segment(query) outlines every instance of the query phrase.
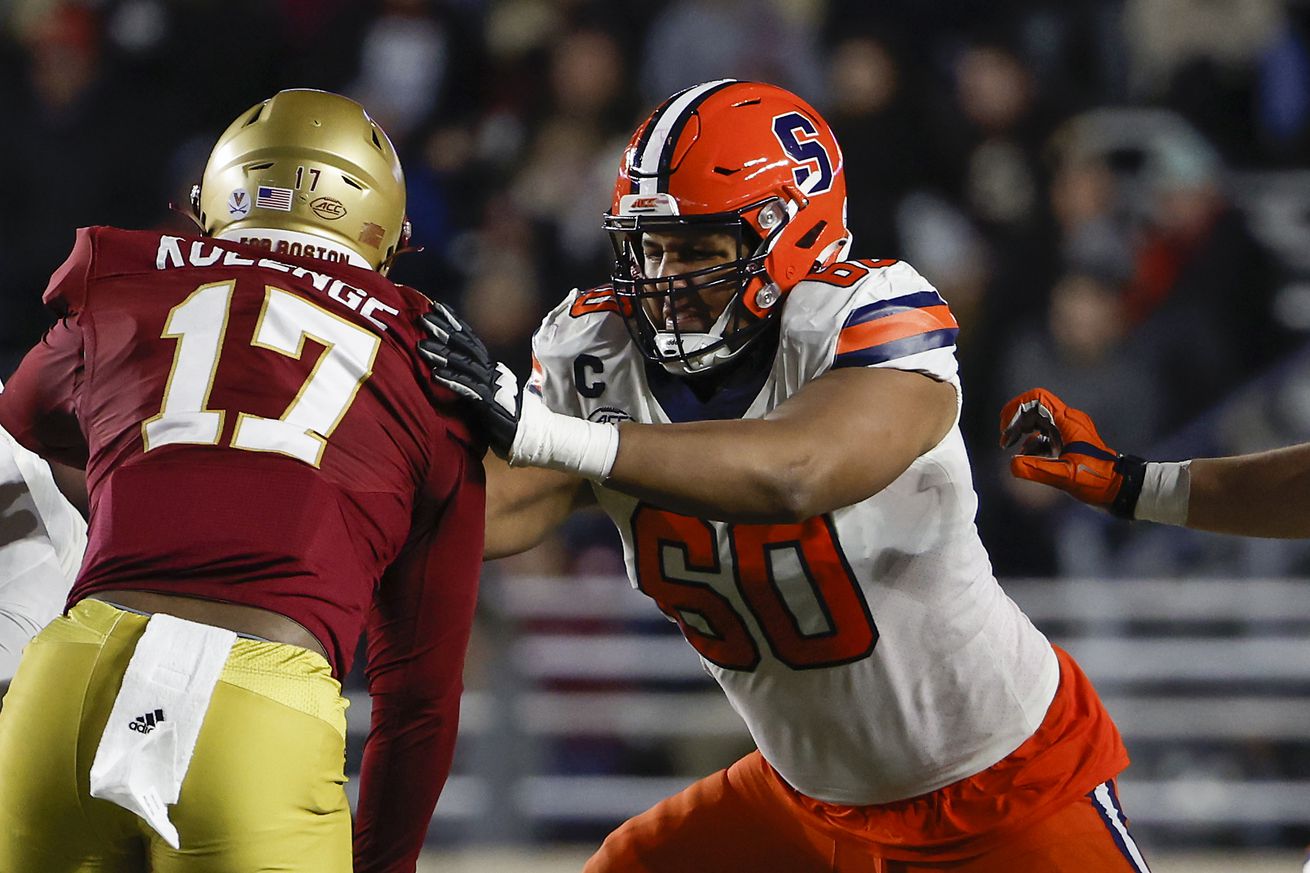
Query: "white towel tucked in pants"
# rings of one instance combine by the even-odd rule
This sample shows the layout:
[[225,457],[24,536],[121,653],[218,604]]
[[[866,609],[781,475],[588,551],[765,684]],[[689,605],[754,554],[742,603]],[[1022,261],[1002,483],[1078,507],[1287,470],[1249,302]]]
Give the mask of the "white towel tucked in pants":
[[180,848],[178,834],[167,814],[166,805],[176,803],[214,689],[236,636],[233,632],[157,613],[151,617],[129,663],[89,774],[91,795],[112,802],[140,816],[175,849]]

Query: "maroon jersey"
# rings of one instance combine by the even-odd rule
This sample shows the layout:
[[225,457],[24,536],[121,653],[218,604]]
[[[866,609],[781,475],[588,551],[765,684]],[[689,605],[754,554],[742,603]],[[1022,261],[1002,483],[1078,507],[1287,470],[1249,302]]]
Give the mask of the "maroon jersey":
[[69,604],[101,589],[136,589],[239,603],[274,611],[301,623],[323,643],[338,677],[346,673],[366,619],[370,628],[368,675],[374,700],[374,729],[366,753],[359,822],[369,870],[385,855],[415,855],[428,817],[384,807],[436,798],[449,766],[483,538],[483,479],[473,440],[461,421],[437,410],[452,399],[435,387],[416,352],[418,315],[431,306],[425,297],[368,269],[281,254],[213,239],[99,227],[79,230],[72,254],[52,278],[44,299],[63,318],[26,357],[0,397],[0,423],[22,444],[44,456],[87,469],[91,510],[87,553]]

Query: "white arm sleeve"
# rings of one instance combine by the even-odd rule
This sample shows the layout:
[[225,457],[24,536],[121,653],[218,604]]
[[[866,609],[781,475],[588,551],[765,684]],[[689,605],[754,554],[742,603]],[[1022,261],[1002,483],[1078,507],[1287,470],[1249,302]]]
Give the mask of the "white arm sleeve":
[[25,643],[61,612],[82,560],[87,537],[85,520],[58,490],[48,464],[16,443],[8,433],[0,428],[0,682],[12,678]]

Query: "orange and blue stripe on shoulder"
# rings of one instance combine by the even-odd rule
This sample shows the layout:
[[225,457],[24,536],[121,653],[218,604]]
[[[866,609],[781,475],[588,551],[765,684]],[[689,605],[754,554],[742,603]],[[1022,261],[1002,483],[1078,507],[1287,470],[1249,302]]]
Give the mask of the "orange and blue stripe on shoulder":
[[958,324],[945,301],[934,289],[859,306],[849,314],[838,336],[833,368],[873,365],[934,349],[952,346],[958,333]]

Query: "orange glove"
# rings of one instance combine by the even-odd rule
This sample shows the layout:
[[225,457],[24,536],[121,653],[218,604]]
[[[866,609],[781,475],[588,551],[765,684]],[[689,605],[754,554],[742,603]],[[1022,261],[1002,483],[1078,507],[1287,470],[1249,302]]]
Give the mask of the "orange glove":
[[1064,490],[1082,502],[1109,510],[1115,516],[1132,519],[1145,475],[1146,460],[1117,452],[1105,445],[1088,414],[1067,405],[1051,392],[1039,388],[1027,391],[1010,400],[1000,413],[1001,448],[1009,448],[1023,441],[1019,453],[1011,459],[1011,475]]

